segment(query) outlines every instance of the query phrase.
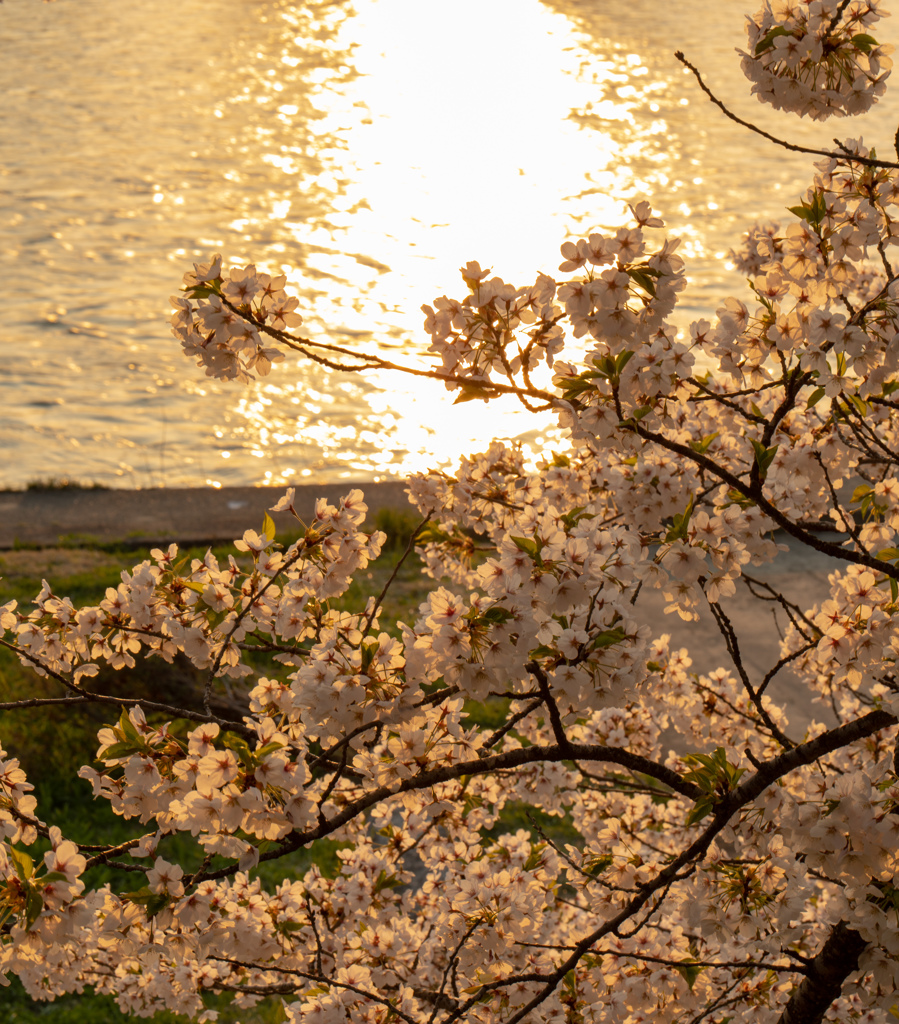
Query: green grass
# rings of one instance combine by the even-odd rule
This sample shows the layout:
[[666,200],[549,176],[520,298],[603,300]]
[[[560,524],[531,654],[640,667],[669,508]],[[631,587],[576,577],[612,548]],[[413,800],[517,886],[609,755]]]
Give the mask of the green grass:
[[[0,1004],[2,1008],[4,1024],[133,1024],[136,1018],[121,1011],[112,996],[98,995],[88,988],[84,994],[67,995],[50,1002],[37,1002],[31,999],[17,979],[13,978],[10,985],[0,991]],[[249,1010],[234,1006],[232,994],[204,994],[203,1001],[206,1006],[219,1011],[218,1024],[283,1024],[287,1019],[279,1000],[264,1001]],[[163,1010],[148,1019],[154,1024],[187,1024],[189,1018]]]

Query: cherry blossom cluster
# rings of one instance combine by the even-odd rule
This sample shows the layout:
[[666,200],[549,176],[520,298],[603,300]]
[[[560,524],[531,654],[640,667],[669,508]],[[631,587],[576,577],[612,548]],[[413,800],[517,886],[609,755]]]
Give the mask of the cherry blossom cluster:
[[741,51],[743,72],[753,84],[751,91],[761,102],[817,120],[866,112],[883,94],[892,63],[889,57],[893,47],[879,44],[869,31],[884,16],[879,0],[853,0],[848,4],[840,0],[778,0],[774,7],[767,0],[758,12],[747,20],[748,51]]
[[[384,551],[385,534],[365,528],[365,495],[353,488],[335,505],[320,499],[305,522],[293,488],[222,558],[155,549],[97,604],[79,607],[45,583],[30,606],[0,605],[0,642],[60,693],[24,703],[108,704],[109,717],[78,771],[87,792],[134,828],[128,841],[79,843],[50,822],[14,751],[0,751],[0,969],[42,1000],[92,986],[138,1017],[165,1009],[214,1022],[216,993],[248,1011],[260,999],[281,1000],[286,1019],[307,1024],[611,1024],[828,1020],[888,1024],[898,1007],[899,823],[899,639],[899,284],[896,168],[852,138],[816,164],[810,187],[777,223],[751,227],[730,259],[749,279],[743,295],[723,297],[714,316],[679,330],[672,315],[687,283],[685,263],[648,201],[636,202],[622,228],[563,242],[559,269],[519,288],[471,261],[461,270],[466,293],[423,307],[433,367],[425,372],[467,401],[510,398],[556,415],[568,440],[533,467],[518,447],[494,441],[449,472],[431,471],[408,480],[409,499],[423,518],[413,542],[432,587],[417,609],[397,621],[385,612],[393,576],[379,595],[356,599],[351,585]],[[875,1],[817,0],[764,8],[752,21],[744,65],[760,98],[814,118],[865,109],[883,91],[889,60],[868,31],[884,13]],[[284,278],[246,267],[226,270],[216,255],[187,274],[171,325],[185,352],[212,376],[241,381],[268,371],[286,348],[339,368],[394,368],[384,357],[297,337],[301,318]],[[732,611],[739,593],[776,612],[783,637],[779,658],[759,673]],[[769,574],[789,542],[831,559],[827,585],[797,601]],[[141,658],[153,659],[161,683],[152,698],[102,692],[109,670],[127,674]],[[699,618],[721,635],[722,664],[708,673],[693,668],[690,625]],[[181,704],[167,693],[167,674],[187,664],[201,683]],[[133,874],[129,889],[94,883],[99,864]]]
[[[471,293],[461,300],[439,297],[432,306],[424,305],[425,329],[432,339],[429,350],[439,357],[443,374],[469,379],[468,397],[488,395],[493,372],[513,382],[519,373],[525,386],[532,386],[532,373],[542,362],[551,369],[566,340],[566,326],[572,339],[589,338],[594,356],[616,355],[621,351],[645,345],[647,349],[630,374],[643,370],[650,394],[668,393],[672,371],[690,366],[683,349],[661,329],[684,285],[682,260],[675,254],[677,242],[664,241],[658,251],[648,251],[643,229],[663,228],[663,220],[653,215],[649,202],[642,202],[632,209],[632,225],[619,229],[614,237],[597,234],[563,245],[561,271],[585,271],[585,279],[560,284],[543,273],[532,287],[516,288],[482,269],[472,261],[460,272]],[[555,366],[556,373],[567,374],[569,365]],[[447,380],[447,387],[458,387],[458,380]]]
[[258,273],[254,265],[231,269],[226,281],[221,276],[222,257],[216,253],[207,264],[194,264],[194,271],[184,274],[185,289],[189,297],[174,296],[171,300],[175,310],[171,319],[172,330],[181,343],[186,356],[197,359],[197,365],[205,369],[206,375],[220,379],[246,382],[253,379],[250,371],[254,369],[264,377],[270,372],[272,363],[284,359],[283,352],[265,344],[258,328],[267,325],[274,329],[300,326],[303,318],[295,312],[299,300],[285,293],[286,277]]

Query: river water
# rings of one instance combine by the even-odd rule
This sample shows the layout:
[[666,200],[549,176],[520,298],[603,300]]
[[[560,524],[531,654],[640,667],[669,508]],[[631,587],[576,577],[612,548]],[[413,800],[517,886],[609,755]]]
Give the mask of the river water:
[[[310,335],[415,360],[427,345],[419,307],[440,294],[465,295],[458,268],[472,258],[517,285],[532,283],[537,270],[555,274],[563,240],[621,224],[625,203],[648,197],[683,242],[690,282],[677,323],[712,314],[722,296],[746,290],[725,254],[753,220],[783,216],[810,181],[811,157],[788,154],[730,123],[706,100],[672,54],[681,48],[735,112],[806,145],[828,146],[833,135],[863,138],[887,153],[899,118],[899,101],[889,95],[868,118],[812,125],[769,111],[750,98],[734,47],[743,44],[744,0],[457,0],[441,5],[412,0],[325,0],[301,4],[275,0],[55,0],[6,0],[0,7],[0,241],[6,284],[0,333],[0,487],[19,487],[36,478],[68,478],[122,487],[189,486],[382,479],[454,460],[496,436],[520,438],[536,450],[553,442],[552,424],[498,403],[454,406],[442,387],[385,375],[349,377],[290,359],[249,387],[211,382],[181,354],[167,327],[169,301],[187,268],[213,251],[289,275]],[[887,42],[898,28],[887,20],[876,35]]]

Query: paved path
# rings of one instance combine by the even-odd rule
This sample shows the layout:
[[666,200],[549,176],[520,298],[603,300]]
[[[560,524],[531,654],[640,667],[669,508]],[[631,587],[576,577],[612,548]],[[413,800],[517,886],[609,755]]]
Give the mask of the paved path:
[[[745,585],[738,584],[735,596],[722,600],[721,606],[731,620],[739,641],[741,660],[751,683],[757,688],[779,659],[781,634],[787,625],[786,614],[771,602],[763,602],[752,597]],[[707,606],[701,609],[699,622],[684,623],[676,614],[664,615],[665,600],[659,590],[640,595],[643,614],[657,633],[670,633],[674,648],[687,647],[692,661],[691,671],[705,674],[723,666],[736,674],[717,624]],[[790,540],[790,550],[769,566],[748,569],[749,574],[768,583],[789,600],[806,609],[827,599],[829,591],[827,577],[832,571],[845,568],[846,563],[812,551]],[[801,739],[804,728],[813,719],[830,725],[835,724],[830,708],[811,703],[812,696],[787,665],[773,678],[766,692],[776,704],[784,708],[790,722],[788,736]],[[780,535],[777,540],[783,544],[787,539]]]

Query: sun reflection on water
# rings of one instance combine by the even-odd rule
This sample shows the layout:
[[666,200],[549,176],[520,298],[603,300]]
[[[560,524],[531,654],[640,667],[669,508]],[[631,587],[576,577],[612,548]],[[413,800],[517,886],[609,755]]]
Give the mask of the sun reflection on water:
[[[294,241],[278,246],[277,260],[266,267],[289,275],[305,313],[304,332],[339,343],[388,351],[393,359],[423,366],[426,343],[419,306],[441,293],[465,295],[457,269],[472,258],[518,286],[532,283],[537,268],[553,274],[555,254],[575,223],[583,231],[615,229],[626,219],[625,201],[637,194],[638,182],[621,168],[642,144],[635,136],[634,107],[664,93],[665,83],[648,80],[639,55],[631,53],[600,61],[585,50],[583,37],[567,17],[534,0],[484,3],[460,0],[444,15],[410,0],[358,0],[352,7],[332,4],[319,68],[293,73],[303,63],[291,50],[310,45],[295,9],[282,8],[281,54],[267,56],[278,69],[278,119],[298,132],[294,144],[273,153],[265,124],[257,129],[266,165],[282,173],[282,191],[272,190],[271,214]],[[454,463],[464,453],[483,449],[493,437],[518,440],[533,453],[560,439],[550,414],[537,419],[510,400],[452,406],[452,396],[437,382],[408,381],[394,374],[367,375],[365,381],[340,379],[323,368],[280,365],[273,378],[237,402],[232,427],[245,447],[273,462],[278,448],[300,449],[312,472],[402,474]],[[297,218],[297,200],[309,187],[327,192],[327,209],[317,217]],[[238,227],[250,237],[264,235],[270,226],[241,219]],[[274,468],[265,472],[275,483],[287,476]],[[649,131],[665,132],[665,120],[656,118]],[[309,146],[314,149],[315,168],[308,167]]]

